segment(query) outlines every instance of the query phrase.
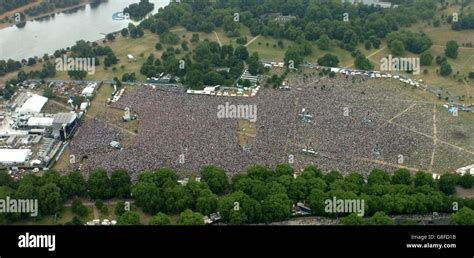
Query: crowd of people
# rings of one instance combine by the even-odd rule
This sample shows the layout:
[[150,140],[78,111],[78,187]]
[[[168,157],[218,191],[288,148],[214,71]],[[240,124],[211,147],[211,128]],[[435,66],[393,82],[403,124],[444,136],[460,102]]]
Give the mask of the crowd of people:
[[[128,92],[115,106],[124,109],[128,107],[133,112],[139,114],[139,132],[131,144],[120,150],[110,149],[109,142],[120,138],[119,131],[96,120],[85,121],[71,143],[72,152],[88,156],[87,169],[103,168],[109,170],[124,168],[128,170],[134,179],[142,171],[168,167],[181,171],[198,171],[202,166],[211,164],[220,166],[230,173],[239,173],[255,163],[272,167],[278,164],[292,162],[297,170],[313,163],[325,170],[338,170],[344,173],[353,172],[367,172],[374,168],[393,170],[399,165],[427,171],[430,167],[433,139],[422,135],[418,131],[428,135],[434,134],[427,124],[432,124],[432,105],[407,94],[403,95],[390,81],[353,76],[338,75],[334,78],[307,75],[288,78],[289,90],[262,89],[257,96],[252,98],[191,95],[181,92],[143,87]],[[227,103],[237,105],[256,105],[257,111],[255,142],[249,152],[243,149],[238,140],[238,119],[218,118],[218,106]],[[309,122],[302,121],[300,114],[303,109],[312,117]],[[302,149],[313,149],[315,154],[302,153]]]

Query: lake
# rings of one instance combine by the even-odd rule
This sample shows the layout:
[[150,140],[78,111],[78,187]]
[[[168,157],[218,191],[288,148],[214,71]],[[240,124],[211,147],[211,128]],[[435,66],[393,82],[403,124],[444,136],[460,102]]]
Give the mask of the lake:
[[[56,50],[72,46],[79,40],[94,41],[104,38],[107,33],[118,31],[127,26],[130,20],[113,20],[112,17],[114,13],[123,11],[124,8],[133,3],[138,3],[140,0],[110,0],[102,3],[95,7],[87,5],[72,13],[63,13],[57,14],[53,17],[39,21],[28,21],[25,27],[19,28],[15,26],[11,26],[0,30],[0,60],[12,59],[17,60],[25,59],[35,56],[41,57],[45,54],[52,54]],[[171,0],[149,0],[156,5],[153,13],[156,13],[160,7],[164,7],[168,5]]]

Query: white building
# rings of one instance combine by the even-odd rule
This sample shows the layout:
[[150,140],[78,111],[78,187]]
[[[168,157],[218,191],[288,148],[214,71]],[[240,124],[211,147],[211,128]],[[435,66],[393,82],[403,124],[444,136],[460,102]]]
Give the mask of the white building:
[[30,127],[49,127],[53,125],[53,122],[54,118],[52,117],[30,117],[28,120],[27,125]]
[[9,165],[20,164],[26,162],[31,154],[31,150],[29,149],[0,149],[0,164]]
[[88,87],[85,87],[81,94],[81,96],[87,97],[91,97],[93,96],[95,92],[97,87],[97,83],[91,83],[86,86]]
[[456,172],[457,173],[462,175],[467,174],[469,174],[474,175],[474,164],[471,165],[457,169]]
[[42,109],[47,102],[48,98],[35,94],[33,94],[33,95],[29,97],[23,105],[19,108],[18,113],[23,114],[36,114],[40,113]]
[[383,8],[399,7],[397,6],[399,5],[392,5],[392,3],[390,2],[384,2],[377,0],[341,0],[344,2],[348,2],[354,4],[361,3],[365,5],[372,5],[379,6]]

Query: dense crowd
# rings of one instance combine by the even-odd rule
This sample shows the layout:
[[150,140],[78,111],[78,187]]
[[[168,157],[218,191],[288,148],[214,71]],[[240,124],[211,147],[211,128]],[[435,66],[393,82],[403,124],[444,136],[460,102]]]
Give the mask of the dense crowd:
[[[110,149],[109,142],[120,138],[120,133],[97,120],[87,121],[79,130],[71,145],[73,153],[89,156],[86,169],[103,168],[110,170],[124,168],[131,172],[134,179],[139,172],[168,166],[179,171],[198,171],[203,165],[212,164],[220,166],[230,173],[238,173],[254,163],[273,167],[278,164],[289,162],[289,156],[294,155],[296,169],[301,169],[308,164],[314,164],[326,170],[338,170],[342,172],[369,171],[374,168],[395,169],[400,165],[427,171],[430,167],[433,140],[417,132],[432,135],[432,105],[408,94],[401,96],[391,81],[340,75],[333,78],[314,76],[301,76],[289,79],[290,90],[263,89],[255,98],[243,98],[191,95],[181,92],[147,88],[141,88],[131,91],[114,105],[119,108],[129,108],[140,117],[139,133],[130,145],[121,150]],[[221,119],[217,116],[218,106],[226,103],[238,105],[251,104],[258,106],[255,142],[250,151],[245,151],[238,143],[238,119]],[[303,108],[313,117],[309,123],[302,121],[300,114]],[[314,155],[301,152],[306,147],[318,152]],[[416,106],[397,117],[415,103]],[[393,123],[386,122],[392,119]]]

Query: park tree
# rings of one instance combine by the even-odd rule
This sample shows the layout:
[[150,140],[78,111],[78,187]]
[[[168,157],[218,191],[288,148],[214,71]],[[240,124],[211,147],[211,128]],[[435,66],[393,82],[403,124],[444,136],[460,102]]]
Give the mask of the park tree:
[[12,177],[7,173],[9,172],[4,171],[0,171],[0,186],[6,186],[10,188],[16,188],[17,186],[17,182],[14,181]]
[[325,201],[329,198],[328,194],[327,194],[321,190],[317,189],[313,189],[307,199],[310,208],[313,215],[327,215],[325,212]]
[[390,43],[390,47],[391,53],[395,56],[403,56],[405,52],[405,47],[403,42],[399,40],[394,40]]
[[39,186],[30,181],[26,181],[22,179],[19,183],[18,187],[15,193],[15,197],[19,199],[38,199],[39,197]]
[[445,77],[450,75],[452,72],[452,68],[450,64],[446,63],[444,63],[443,65],[442,63],[440,70],[440,74]]
[[337,67],[339,63],[339,60],[337,56],[330,54],[325,54],[324,56],[318,59],[318,64],[322,66],[331,67]]
[[226,192],[228,190],[229,186],[228,179],[226,173],[223,169],[216,166],[206,166],[201,169],[201,180],[207,184],[212,192],[216,194],[222,194]]
[[292,208],[292,203],[286,194],[275,194],[273,195],[269,195],[263,202],[262,206],[263,218],[265,222],[269,222],[280,221],[287,219],[291,216]]
[[45,172],[41,178],[43,184],[52,183],[57,185],[58,187],[60,183],[61,176],[58,171],[53,170],[49,170]]
[[38,205],[40,210],[42,214],[55,214],[61,212],[63,207],[63,200],[61,196],[60,188],[53,183],[48,183],[42,186],[41,186],[38,192]]
[[194,212],[188,209],[183,212],[180,215],[177,221],[177,225],[204,225],[203,215],[197,212]]
[[357,69],[366,70],[372,70],[374,67],[374,65],[370,62],[371,61],[364,56],[365,55],[359,54],[355,59],[354,64]]
[[309,193],[314,189],[318,189],[324,192],[325,191],[328,189],[328,184],[321,178],[317,177],[313,177],[313,178],[306,179],[306,187]]
[[126,205],[124,201],[118,201],[115,206],[114,210],[114,214],[118,217],[119,217],[124,214],[127,210]]
[[106,39],[109,41],[114,41],[115,39],[115,35],[112,33],[110,33],[106,35]]
[[218,210],[221,215],[223,221],[232,224],[242,224],[253,223],[258,222],[262,220],[262,208],[260,203],[242,192],[243,191],[238,191],[228,195],[224,196],[219,199]]
[[75,171],[61,177],[59,185],[62,193],[65,198],[76,197],[85,197],[87,193],[87,185],[85,180],[80,172]]
[[160,169],[156,172],[151,174],[151,182],[155,184],[157,187],[161,188],[174,186],[178,185],[178,178],[175,172],[171,169],[167,168],[162,168],[164,169]]
[[372,43],[368,40],[367,39],[364,43],[364,47],[366,50],[370,50],[372,47]]
[[132,194],[135,200],[135,204],[139,207],[144,211],[151,214],[155,214],[164,209],[164,205],[163,194],[157,186],[152,183],[144,182],[139,182],[133,187]]
[[330,41],[329,37],[325,34],[323,34],[316,43],[321,50],[329,50],[331,41]]
[[368,177],[368,183],[369,185],[380,184],[389,184],[390,182],[390,175],[385,171],[379,169],[375,169],[371,171]]
[[329,184],[330,184],[336,181],[336,180],[340,180],[344,178],[343,177],[340,172],[336,171],[331,171],[325,175],[324,174],[324,179],[328,185]]
[[139,214],[135,212],[129,211],[127,211],[118,218],[117,223],[119,225],[141,225]]
[[391,179],[392,180],[392,184],[400,184],[411,185],[412,183],[411,174],[409,170],[405,169],[400,169],[396,171],[395,171]]
[[428,186],[432,186],[434,185],[434,181],[432,175],[422,171],[419,171],[415,174],[414,183],[416,187],[421,186],[427,185]]
[[292,168],[289,164],[278,164],[275,169],[275,173],[277,177],[284,175],[286,175],[293,176],[294,172],[293,166]]
[[244,61],[248,59],[249,55],[249,53],[246,47],[244,46],[238,46],[235,50],[234,55],[239,58],[239,59]]
[[180,212],[192,208],[194,201],[192,196],[190,192],[186,190],[183,186],[179,185],[163,189],[163,194],[165,209],[168,212]]
[[155,48],[158,52],[159,51],[163,50],[163,45],[160,43],[156,43]]
[[87,71],[74,70],[70,70],[67,72],[70,78],[74,80],[82,80],[86,78],[87,76]]
[[472,187],[474,183],[474,178],[471,174],[467,173],[460,177],[458,181],[459,185],[460,185],[464,188],[472,188]]
[[371,217],[370,222],[370,224],[375,225],[394,225],[394,223],[393,219],[392,219],[383,212],[377,212]]
[[293,203],[297,203],[299,201],[304,201],[309,193],[309,189],[307,187],[307,183],[305,179],[301,177],[297,177],[296,179],[292,180],[290,186],[288,190],[288,194]]
[[340,221],[342,225],[350,225],[354,226],[355,225],[357,226],[366,225],[366,221],[355,213],[352,213],[348,216],[340,218]]
[[306,179],[312,178],[315,177],[323,178],[323,174],[321,170],[315,166],[314,165],[310,165],[310,166],[305,167],[301,175],[303,177]]
[[191,88],[192,89],[200,89],[203,85],[203,76],[201,71],[197,70],[192,70],[186,73],[185,81],[187,82],[187,83]]
[[64,224],[67,226],[80,226],[84,225],[84,223],[78,216],[74,216],[71,221],[70,221]]
[[279,183],[275,181],[273,181],[265,184],[266,188],[266,193],[268,197],[268,195],[279,194],[285,194],[287,193],[287,189],[282,185]]
[[129,34],[129,30],[127,28],[123,28],[121,31],[121,35],[124,37],[127,37]]
[[450,195],[454,193],[455,191],[455,186],[457,182],[456,178],[457,177],[451,174],[444,174],[442,175],[441,175],[438,181],[438,187],[440,191],[447,195]]
[[71,209],[73,213],[77,214],[80,217],[85,217],[89,214],[89,210],[87,208],[82,202],[79,198],[75,198],[72,203]]
[[113,197],[113,191],[110,180],[108,176],[106,171],[102,170],[99,169],[91,173],[89,178],[87,182],[87,186],[89,193],[89,194],[92,199],[108,199]]
[[169,216],[163,213],[159,213],[154,216],[153,216],[149,222],[149,225],[161,226],[165,225],[169,225],[171,224],[171,220]]
[[[7,186],[1,186],[0,184],[0,199],[4,200],[8,197],[9,197],[13,196],[14,192],[15,191],[11,188]],[[0,225],[6,224],[12,216],[8,216],[11,214],[1,212],[3,213],[0,213]]]
[[434,58],[432,54],[428,51],[426,51],[420,54],[420,64],[424,66],[430,66]]
[[217,196],[208,189],[206,189],[201,191],[197,199],[196,200],[196,210],[202,214],[210,214],[216,211],[217,211],[218,205],[218,200]]
[[115,170],[114,172],[113,170],[111,177],[110,182],[112,189],[114,192],[114,196],[118,198],[125,198],[130,196],[131,186],[131,179],[127,171],[125,170]]
[[304,54],[300,47],[296,46],[294,46],[286,50],[284,58],[285,63],[287,67],[290,65],[294,65],[294,68],[298,68],[300,64],[302,64],[304,60]]
[[458,57],[458,51],[459,47],[457,42],[453,40],[446,42],[445,54],[447,57],[455,59]]
[[450,224],[453,225],[474,225],[474,211],[471,209],[467,207],[463,207],[463,208],[458,211],[458,212],[452,214],[450,220]]
[[262,181],[265,181],[273,175],[274,174],[265,167],[260,165],[254,165],[247,168],[247,174],[250,178],[255,179]]
[[248,195],[252,195],[254,192],[258,192],[261,186],[265,187],[264,183],[261,181],[257,179],[253,179],[246,175],[241,175],[243,176],[235,177],[233,178],[232,187],[234,192],[239,191],[241,191]]

